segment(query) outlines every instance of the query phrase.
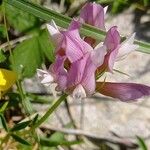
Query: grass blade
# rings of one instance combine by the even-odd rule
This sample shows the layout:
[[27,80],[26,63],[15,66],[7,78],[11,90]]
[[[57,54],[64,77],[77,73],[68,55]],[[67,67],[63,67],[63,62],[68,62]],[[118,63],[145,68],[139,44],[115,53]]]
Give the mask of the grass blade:
[[144,140],[144,139],[138,136],[137,135],[138,143],[138,144],[142,150],[148,150],[148,149]]
[[25,145],[30,146],[32,145],[27,141],[23,139],[17,135],[15,134],[11,134],[11,135],[13,138],[14,139],[18,142]]
[[22,122],[15,125],[10,131],[12,132],[21,130],[25,128],[29,125],[31,121],[24,121],[26,122]]
[[[27,1],[21,0],[5,0],[3,1],[22,10],[30,13],[44,20],[49,22],[52,18],[60,27],[67,28],[70,22],[71,22],[71,18],[68,17],[64,15],[58,13],[52,10],[50,10],[41,6],[32,3]],[[97,39],[102,40],[104,37],[106,33],[103,31],[92,26],[86,24],[84,25],[83,25],[80,31],[81,33],[82,34],[86,36],[90,36]],[[138,51],[150,54],[150,44],[148,43],[136,40],[135,39],[135,43],[139,45],[139,47]],[[123,39],[125,39],[124,37]]]

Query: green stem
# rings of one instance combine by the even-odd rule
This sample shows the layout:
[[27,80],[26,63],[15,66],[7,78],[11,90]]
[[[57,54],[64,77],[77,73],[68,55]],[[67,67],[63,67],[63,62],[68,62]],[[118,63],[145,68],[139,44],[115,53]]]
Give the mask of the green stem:
[[44,115],[41,119],[40,117],[40,121],[39,119],[38,122],[32,127],[32,131],[33,130],[38,127],[51,115],[61,103],[61,102],[65,100],[67,96],[67,94],[65,94],[61,96],[50,108],[49,110],[48,108],[48,110]]
[[[29,108],[28,110],[29,106],[30,105],[27,106],[25,101],[26,99],[25,100],[26,97],[23,91],[23,89],[19,80],[17,78],[17,80],[16,84],[21,98],[23,107],[24,107],[25,111],[27,114],[31,114],[31,109],[29,112]],[[9,36],[7,28],[6,14],[5,9],[5,3],[3,3],[3,9],[4,23],[6,31],[6,36],[8,44],[8,47],[10,55],[12,62],[11,63],[15,65],[15,61],[11,50],[11,46],[9,38]]]
[[[72,19],[72,18],[66,16],[58,13],[52,10],[47,9],[43,7],[24,0],[5,0],[3,1],[9,4],[29,13],[40,18],[49,22],[52,18],[60,27],[67,28],[70,23]],[[85,24],[84,24],[81,29],[80,32],[85,36],[90,36],[96,39],[101,40],[105,38],[106,32],[104,31],[89,25]],[[148,43],[136,40],[135,39],[135,43],[139,45],[139,47],[138,51],[150,54],[150,44]],[[124,37],[123,39],[125,39]]]

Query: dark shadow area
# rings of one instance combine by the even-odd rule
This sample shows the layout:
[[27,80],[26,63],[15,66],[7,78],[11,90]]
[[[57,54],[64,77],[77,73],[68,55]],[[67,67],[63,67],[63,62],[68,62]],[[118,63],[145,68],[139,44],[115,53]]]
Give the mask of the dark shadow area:
[[[150,11],[149,13],[147,8],[147,11],[142,11],[138,9],[135,9],[134,14],[133,25],[134,23],[134,30],[136,33],[136,35],[137,39],[142,40],[148,42],[150,42]],[[145,17],[143,20],[144,20],[146,21],[142,21],[142,20],[143,17]]]

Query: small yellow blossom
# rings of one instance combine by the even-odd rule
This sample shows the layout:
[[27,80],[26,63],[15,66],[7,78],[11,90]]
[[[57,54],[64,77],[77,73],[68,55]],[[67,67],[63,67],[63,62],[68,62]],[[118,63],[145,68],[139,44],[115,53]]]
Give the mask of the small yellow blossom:
[[15,72],[4,69],[0,69],[0,95],[1,97],[2,92],[7,91],[15,82],[17,78],[17,76]]

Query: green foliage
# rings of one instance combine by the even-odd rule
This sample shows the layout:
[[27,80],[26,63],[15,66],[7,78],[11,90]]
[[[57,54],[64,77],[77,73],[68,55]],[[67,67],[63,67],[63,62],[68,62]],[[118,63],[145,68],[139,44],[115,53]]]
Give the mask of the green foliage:
[[21,130],[26,128],[31,122],[32,121],[24,121],[26,122],[22,122],[15,125],[10,131],[12,132]]
[[126,0],[93,0],[96,1],[98,3],[107,5],[111,6],[111,11],[113,14],[120,13],[125,9],[130,7],[134,5],[135,8],[138,8],[144,10],[148,9],[148,8],[150,5],[150,1],[148,0],[140,0],[136,1]]
[[41,50],[42,50],[46,57],[50,62],[53,62],[54,60],[54,51],[53,53],[54,47],[51,40],[49,35],[47,31],[46,30],[42,30],[40,33],[40,34],[38,38]]
[[2,50],[0,48],[0,63],[4,62],[6,59],[6,58]]
[[141,150],[148,150],[148,148],[143,138],[138,136],[137,135],[138,144]]
[[0,105],[0,113],[3,113],[6,109],[8,105],[8,101],[6,103],[5,101],[2,105],[1,107]]
[[14,7],[8,4],[6,6],[6,13],[7,19],[10,25],[14,28],[21,32],[24,32],[35,27],[35,26],[39,24],[39,20],[37,18],[30,14]]
[[4,114],[0,114],[1,123],[6,132],[8,132],[8,127],[5,119],[3,115]]
[[6,36],[6,30],[4,25],[2,24],[0,24],[0,38],[5,38]]
[[[69,24],[71,20],[72,19],[68,17],[51,10],[47,9],[32,3],[27,2],[23,0],[24,1],[16,0],[6,0],[4,1],[20,9],[30,13],[44,20],[49,21],[52,19],[60,26],[65,28],[68,27]],[[101,40],[103,39],[105,34],[107,34],[102,30],[98,29],[89,25],[83,25],[80,31],[83,35],[88,36],[94,37],[95,38]],[[145,42],[135,40],[135,43],[139,45],[139,47],[138,51],[139,51],[150,54],[150,44]],[[125,39],[124,37],[123,39]]]
[[50,41],[47,33],[45,30],[41,30],[41,31],[32,37],[32,38],[25,41],[17,45],[13,52],[13,59],[15,60],[15,64],[12,65],[12,68],[18,73],[21,78],[27,77],[31,77],[36,73],[36,69],[40,67],[43,61],[45,56],[46,56],[49,61],[54,61],[54,57],[53,50],[54,48]]
[[54,135],[53,133],[49,139],[48,138],[44,138],[40,139],[40,144],[44,146],[51,147],[55,147],[59,145],[70,146],[75,144],[79,144],[82,142],[80,141],[69,141],[65,140],[64,135],[64,134],[59,132],[55,132]]
[[144,6],[146,6],[150,5],[150,1],[148,0],[143,0]]
[[35,125],[38,119],[39,115],[37,114],[36,114],[32,121],[32,125]]
[[0,6],[2,4],[3,0],[0,0]]
[[43,60],[43,56],[39,45],[39,41],[37,37],[33,37],[33,38],[27,40],[23,42],[16,47],[13,52],[13,59],[15,60],[15,64],[12,65],[13,69],[22,77],[30,77],[34,75],[36,71],[37,68],[39,68]]
[[25,145],[30,146],[32,145],[26,140],[15,134],[11,134],[12,138],[16,140],[18,142]]

